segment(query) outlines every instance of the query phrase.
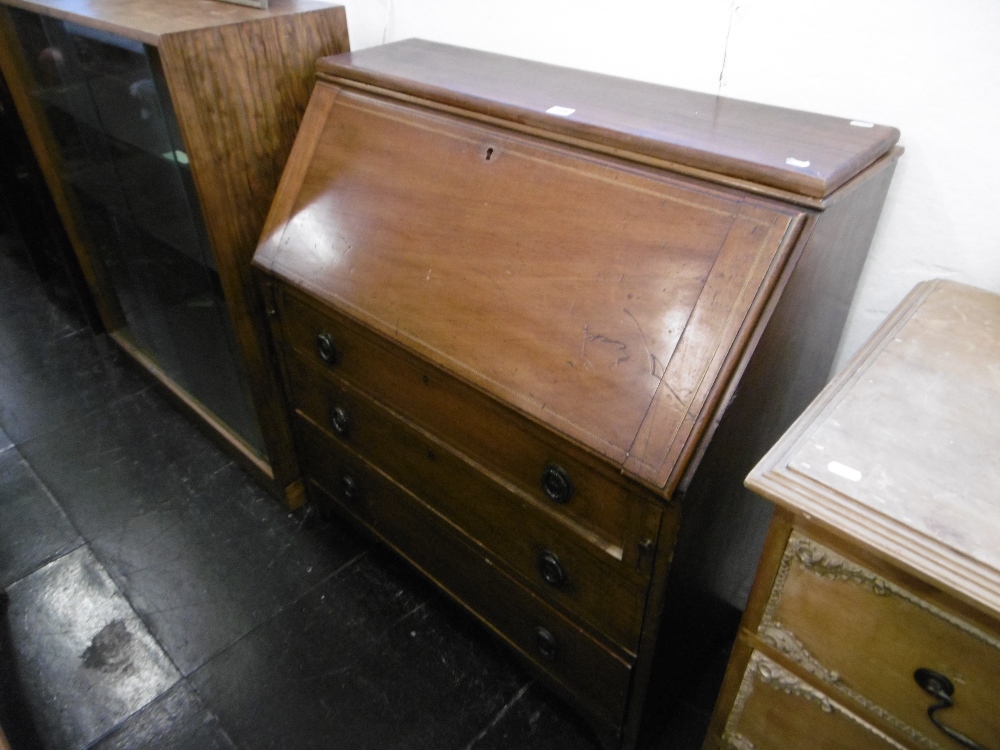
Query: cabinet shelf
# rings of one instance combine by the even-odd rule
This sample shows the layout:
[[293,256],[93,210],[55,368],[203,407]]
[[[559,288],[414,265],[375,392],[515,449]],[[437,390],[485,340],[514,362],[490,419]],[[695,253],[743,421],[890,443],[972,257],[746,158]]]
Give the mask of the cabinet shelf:
[[[153,132],[158,121],[145,122],[143,116],[144,107],[140,101],[129,101],[124,99],[120,91],[114,91],[114,80],[94,80],[86,82],[69,84],[36,91],[35,95],[43,105],[57,108],[72,117],[78,125],[90,128],[121,144],[130,146],[150,155],[186,168],[189,162],[183,151],[175,147],[164,134]],[[148,120],[160,117],[159,113],[146,109]],[[153,83],[148,78],[136,84]],[[176,151],[185,155],[180,158],[176,157]]]

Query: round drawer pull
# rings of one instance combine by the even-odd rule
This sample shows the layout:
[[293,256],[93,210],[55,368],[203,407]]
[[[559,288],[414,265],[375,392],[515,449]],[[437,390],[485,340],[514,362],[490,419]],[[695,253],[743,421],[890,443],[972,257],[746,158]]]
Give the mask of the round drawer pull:
[[351,502],[357,502],[361,497],[361,488],[355,479],[349,475],[345,475],[341,480],[341,493],[344,500]]
[[574,489],[568,473],[560,466],[556,464],[549,464],[544,468],[541,478],[541,485],[547,497],[553,501],[560,504],[566,503],[572,496]]
[[567,577],[564,569],[558,557],[552,551],[546,550],[539,556],[538,567],[539,571],[544,581],[553,587],[560,588],[566,583]]
[[329,423],[333,430],[338,436],[346,438],[351,428],[351,420],[349,415],[343,407],[337,406],[331,409],[329,413]]
[[541,656],[547,661],[554,661],[557,655],[557,646],[555,636],[547,629],[538,625],[535,630],[536,640],[536,645]]
[[969,750],[986,750],[984,747],[963,734],[943,724],[935,715],[937,711],[954,707],[952,696],[956,690],[950,679],[944,675],[926,668],[918,668],[914,674],[914,679],[920,687],[938,702],[927,708],[927,715],[935,726],[947,736]]
[[317,353],[321,360],[327,364],[332,365],[336,364],[339,358],[339,355],[331,335],[326,332],[321,332],[316,339],[316,343]]

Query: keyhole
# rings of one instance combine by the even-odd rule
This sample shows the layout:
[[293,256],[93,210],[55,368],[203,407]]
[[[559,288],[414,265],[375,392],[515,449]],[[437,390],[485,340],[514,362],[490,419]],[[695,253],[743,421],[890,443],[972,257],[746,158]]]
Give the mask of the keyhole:
[[486,160],[489,161],[494,151],[493,147],[489,147],[486,152]]

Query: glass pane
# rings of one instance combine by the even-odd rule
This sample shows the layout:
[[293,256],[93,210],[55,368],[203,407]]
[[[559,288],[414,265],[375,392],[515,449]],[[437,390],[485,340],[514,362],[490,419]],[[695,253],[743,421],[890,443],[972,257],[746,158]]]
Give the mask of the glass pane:
[[11,8],[10,12],[36,83],[33,94],[45,112],[62,159],[62,176],[74,194],[79,223],[97,260],[104,264],[128,326],[123,331],[171,378],[241,436],[260,455],[264,455],[263,443],[250,401],[247,378],[240,359],[199,208],[186,155],[154,48],[105,32]]

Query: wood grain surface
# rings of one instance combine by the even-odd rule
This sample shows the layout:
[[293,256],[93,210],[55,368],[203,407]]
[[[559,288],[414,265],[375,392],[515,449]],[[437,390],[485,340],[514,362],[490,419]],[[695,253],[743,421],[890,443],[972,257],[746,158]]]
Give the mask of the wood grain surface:
[[[319,61],[320,76],[340,77],[385,87],[433,101],[585,139],[593,142],[819,198],[826,196],[893,147],[900,133],[895,128],[769,106],[464,49],[420,40],[408,40]],[[552,106],[573,110],[567,117],[549,113]]]
[[313,87],[313,64],[318,55],[349,49],[344,8],[318,4],[320,9],[297,13],[279,3],[277,12],[240,23],[221,24],[160,36],[158,51],[184,140],[233,327],[249,376],[250,389],[274,477],[280,493],[299,476],[281,391],[277,383],[277,365],[271,355],[264,306],[252,276],[250,264],[259,235]]
[[460,376],[618,463],[649,483],[663,488],[675,467],[665,463],[670,447],[685,440],[733,347],[764,279],[779,266],[795,235],[797,212],[559,147],[549,146],[517,135],[341,89],[323,97],[335,97],[312,148],[297,152],[289,171],[302,181],[284,188],[295,193],[294,202],[275,205],[287,214],[267,229],[255,261]]
[[[4,0],[4,4],[52,17],[71,21],[88,27],[97,28],[156,46],[164,35],[198,30],[210,27],[253,22],[273,17],[329,9],[330,5],[319,0],[270,0],[268,10],[263,10],[209,0],[174,0],[154,2],[147,0]],[[348,46],[341,46],[336,52],[345,52]]]

